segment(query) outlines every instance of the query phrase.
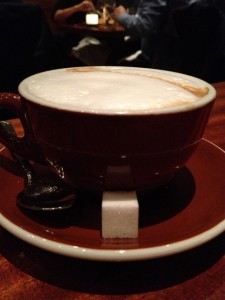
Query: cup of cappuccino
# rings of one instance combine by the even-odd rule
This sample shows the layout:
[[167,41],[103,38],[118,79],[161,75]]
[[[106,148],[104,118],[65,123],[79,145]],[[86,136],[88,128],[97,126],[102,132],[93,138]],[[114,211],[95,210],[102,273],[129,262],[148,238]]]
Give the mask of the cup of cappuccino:
[[48,71],[31,76],[22,81],[19,86],[19,94],[1,94],[0,101],[0,107],[8,107],[18,114],[24,129],[24,137],[12,137],[4,132],[0,132],[0,141],[13,151],[31,160],[47,165],[64,181],[74,189],[88,189],[101,191],[110,190],[146,190],[161,186],[169,182],[177,170],[184,167],[187,161],[195,150],[203,135],[216,94],[215,89],[209,84],[197,78],[177,73],[160,70],[120,67],[79,67]]

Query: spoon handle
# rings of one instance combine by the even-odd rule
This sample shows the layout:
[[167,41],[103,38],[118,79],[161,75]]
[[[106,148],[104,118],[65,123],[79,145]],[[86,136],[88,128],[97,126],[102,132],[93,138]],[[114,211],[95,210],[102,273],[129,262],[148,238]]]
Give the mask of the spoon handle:
[[[53,211],[67,209],[72,207],[74,203],[74,192],[69,187],[64,184],[56,182],[48,182],[46,178],[39,177],[29,160],[25,158],[11,150],[9,150],[12,156],[15,161],[23,171],[25,176],[25,186],[24,190],[17,195],[17,203],[20,207],[28,209],[34,211]],[[16,137],[16,133],[13,126],[8,122],[4,121],[0,121],[0,131],[3,132],[5,137],[10,138]]]
[[[17,154],[13,151],[9,150],[13,158],[23,171],[25,176],[26,184],[27,185],[31,184],[33,179],[37,178],[36,177],[36,173],[29,160]],[[14,128],[10,122],[4,121],[0,121],[0,128],[1,132],[4,132],[4,135],[11,139],[15,136],[16,139],[16,133]]]

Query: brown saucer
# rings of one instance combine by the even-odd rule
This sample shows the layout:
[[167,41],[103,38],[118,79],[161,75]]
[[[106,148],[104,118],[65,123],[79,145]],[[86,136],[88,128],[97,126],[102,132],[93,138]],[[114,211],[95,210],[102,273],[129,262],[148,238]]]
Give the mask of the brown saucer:
[[51,213],[32,213],[19,209],[16,204],[16,196],[23,188],[23,179],[15,164],[11,159],[9,152],[6,148],[0,149],[0,224],[7,230],[19,238],[48,251],[77,258],[108,261],[122,261],[150,259],[182,252],[207,242],[221,233],[225,230],[225,152],[207,140],[202,140],[197,150],[184,169],[180,170],[168,186],[152,192],[138,194],[140,209],[140,222],[138,239],[105,240],[101,238],[101,197],[85,192],[79,195],[74,208],[65,212]]

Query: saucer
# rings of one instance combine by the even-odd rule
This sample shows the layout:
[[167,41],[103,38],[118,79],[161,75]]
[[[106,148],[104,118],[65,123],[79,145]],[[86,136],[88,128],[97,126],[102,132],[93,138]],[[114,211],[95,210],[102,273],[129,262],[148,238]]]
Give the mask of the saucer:
[[224,192],[225,182],[225,152],[215,145],[203,139],[185,168],[179,170],[170,183],[163,188],[138,194],[140,213],[139,235],[137,239],[102,239],[101,234],[101,197],[87,192],[80,193],[77,197],[74,208],[64,212],[39,213],[24,211],[16,206],[16,196],[23,188],[24,181],[16,165],[12,160],[9,151],[5,148],[1,148],[0,153],[0,225],[17,237],[33,245],[48,251],[67,256],[83,259],[105,261],[131,261],[157,258],[183,252],[203,244],[221,234],[225,229],[225,196]]

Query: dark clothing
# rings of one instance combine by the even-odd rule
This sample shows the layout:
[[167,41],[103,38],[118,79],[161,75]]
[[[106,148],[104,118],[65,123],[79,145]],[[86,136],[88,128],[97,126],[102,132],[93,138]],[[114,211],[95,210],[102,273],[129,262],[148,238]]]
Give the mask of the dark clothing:
[[[138,6],[136,15],[130,15],[127,13],[122,13],[118,19],[119,23],[123,25],[127,31],[130,36],[134,37],[140,37],[142,40],[142,53],[146,60],[151,64],[161,33],[163,29],[165,16],[167,15],[168,9],[168,0],[140,0]],[[198,2],[200,0],[180,0],[178,1],[170,0],[172,9],[180,8],[188,5],[188,3]]]
[[5,92],[10,91],[17,91],[18,84],[26,77],[39,72],[55,68],[57,67],[57,60],[52,35],[42,10],[38,5],[34,5],[18,3],[13,3],[9,1],[5,2],[0,2],[0,36],[1,40],[0,55],[0,90]]
[[139,1],[137,0],[117,0],[116,2],[116,6],[122,5],[123,6],[127,8],[132,7],[137,7]]
[[217,81],[225,79],[225,27],[225,19],[222,10],[224,4],[222,5],[223,0],[140,0],[136,16],[131,16],[124,12],[118,20],[126,29],[131,36],[141,37],[142,45],[141,47],[142,55],[139,60],[143,59],[146,67],[176,71],[199,77],[211,82]]
[[[10,1],[0,1],[0,37],[1,41],[0,54],[0,92],[17,92],[19,83],[24,79],[32,74],[44,71],[58,67],[58,58],[55,51],[55,46],[52,35],[42,10],[39,5],[24,4],[19,1]],[[0,109],[0,119],[8,119],[15,116],[14,114],[6,109]]]

